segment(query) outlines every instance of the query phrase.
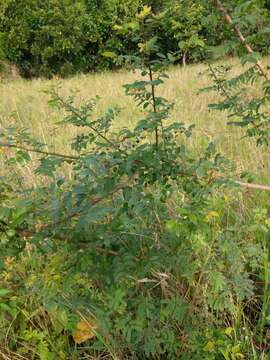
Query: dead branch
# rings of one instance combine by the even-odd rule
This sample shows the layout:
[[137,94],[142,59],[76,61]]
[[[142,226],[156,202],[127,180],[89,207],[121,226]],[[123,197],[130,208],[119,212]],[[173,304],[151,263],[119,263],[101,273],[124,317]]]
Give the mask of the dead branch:
[[266,185],[257,184],[249,183],[238,181],[236,181],[236,183],[243,187],[251,189],[255,189],[267,191],[270,191],[270,186]]

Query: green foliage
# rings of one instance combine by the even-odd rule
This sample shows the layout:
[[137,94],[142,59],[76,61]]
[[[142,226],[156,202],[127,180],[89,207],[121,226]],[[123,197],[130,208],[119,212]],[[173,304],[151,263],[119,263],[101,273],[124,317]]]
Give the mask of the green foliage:
[[1,18],[1,27],[4,49],[7,59],[13,62],[20,68],[20,72],[25,76],[43,75],[50,76],[56,72],[64,72],[67,67],[80,58],[80,54],[84,45],[84,37],[82,25],[82,21],[84,16],[82,5],[78,2],[74,6],[72,1],[51,1],[45,2],[28,0],[30,1],[9,2]]
[[[204,56],[203,49],[205,47],[207,39],[204,36],[203,32],[205,31],[204,20],[203,20],[207,12],[206,8],[202,2],[195,2],[191,5],[189,1],[183,1],[179,2],[171,2],[171,6],[167,12],[166,21],[161,28],[167,38],[171,38],[176,40],[178,49],[178,56],[184,64],[189,59],[192,61],[200,59]],[[166,41],[164,37],[164,44]]]
[[[213,85],[202,91],[216,91],[223,97],[219,103],[211,104],[208,106],[212,109],[223,111],[228,111],[228,124],[238,126],[244,129],[247,137],[252,137],[256,139],[258,145],[269,145],[270,127],[269,100],[270,90],[269,81],[262,80],[262,74],[256,65],[258,58],[258,54],[254,54],[243,57],[243,63],[251,62],[252,64],[240,74],[233,77],[229,78],[229,74],[230,68],[222,66],[214,67],[209,64],[209,73],[213,81]],[[252,92],[253,87],[260,88],[259,95],[255,97]]]
[[[122,56],[118,61],[141,71],[137,81],[124,87],[127,95],[132,97],[141,109],[142,117],[133,129],[125,128],[117,132],[112,131],[112,123],[116,121],[120,110],[117,106],[109,108],[105,114],[96,117],[95,108],[98,98],[82,101],[73,95],[63,98],[60,87],[50,90],[51,98],[49,105],[64,110],[65,116],[57,125],[76,127],[79,135],[70,142],[70,155],[50,152],[50,146],[34,139],[27,130],[12,126],[1,130],[0,143],[6,167],[10,170],[10,178],[1,179],[0,196],[0,258],[1,262],[0,289],[0,330],[1,352],[15,358],[39,359],[43,360],[96,358],[129,359],[216,359],[263,358],[268,349],[269,287],[269,215],[267,209],[257,209],[246,218],[238,212],[240,191],[230,180],[235,168],[216,149],[212,142],[196,157],[188,145],[193,126],[169,120],[173,104],[157,94],[167,77],[165,71],[173,57],[162,52],[162,43],[155,33],[164,15],[153,14],[150,7],[144,6],[134,20],[117,28],[119,36],[127,36],[133,43],[131,55]],[[23,166],[31,162],[37,183],[32,189],[14,170],[14,163],[19,161]],[[77,342],[78,325],[83,320],[93,331],[84,342]],[[36,154],[33,160],[29,154]]]
[[[121,14],[123,21],[130,10],[129,3],[121,1],[73,1],[67,0],[45,1],[26,0],[28,1],[9,1],[0,15],[0,29],[2,48],[7,59],[17,65],[22,75],[27,77],[38,76],[50,77],[54,75],[66,76],[78,72],[85,72],[98,67],[107,66],[101,55],[106,43],[115,45],[116,40],[110,39],[110,33],[112,26]],[[136,12],[136,5],[133,1],[131,9]]]
[[[115,63],[111,57],[105,55],[114,51],[124,56],[135,50],[133,41],[113,30],[114,26],[119,26],[135,20],[137,11],[146,3],[141,0],[80,0],[75,2],[70,0],[51,0],[47,1],[25,0],[4,0],[0,6],[0,57],[16,65],[23,76],[28,77],[38,76],[51,77],[55,75],[66,76],[79,72],[88,72],[94,70],[110,69],[115,67]],[[231,28],[224,25],[221,15],[217,12],[211,2],[204,0],[194,0],[191,5],[189,0],[168,0],[159,2],[155,1],[147,1],[148,6],[152,6],[153,12],[161,14],[159,24],[154,31],[160,42],[160,46],[165,54],[172,53],[178,61],[183,63],[196,61],[208,58],[207,46],[216,48],[215,52],[233,54],[243,52],[243,48],[232,37]],[[227,7],[231,10],[236,24],[245,32],[248,40],[257,51],[265,54],[269,54],[269,10],[265,8],[263,1],[230,1],[225,2]]]
[[[267,72],[260,63],[262,56],[269,54],[269,27],[266,25],[269,21],[269,12],[265,9],[265,1],[255,0],[252,1],[238,1],[231,10],[230,3],[225,2],[228,11],[231,11],[233,22],[232,27],[236,27],[235,37],[225,44],[214,50],[216,56],[224,55],[233,49],[241,58],[242,65],[245,67],[241,73],[235,76],[229,77],[229,73],[231,69],[222,65],[217,67],[208,64],[209,74],[213,81],[213,85],[201,91],[217,91],[223,99],[217,103],[208,105],[212,109],[219,110],[228,112],[229,125],[235,125],[245,129],[246,136],[255,138],[258,145],[268,145],[270,132],[269,109],[269,84]],[[259,95],[255,96],[253,90],[255,86]],[[237,31],[240,32],[244,40],[239,38]]]

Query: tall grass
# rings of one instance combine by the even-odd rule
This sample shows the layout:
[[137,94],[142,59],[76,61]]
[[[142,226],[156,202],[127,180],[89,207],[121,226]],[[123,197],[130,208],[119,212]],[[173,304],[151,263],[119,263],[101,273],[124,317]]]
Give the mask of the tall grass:
[[[170,79],[162,89],[162,96],[175,101],[175,106],[171,117],[179,122],[192,123],[196,125],[191,142],[195,150],[199,152],[202,145],[213,140],[217,142],[220,151],[235,162],[239,171],[250,171],[255,173],[259,180],[266,182],[270,170],[269,155],[269,148],[258,148],[253,140],[247,139],[242,139],[244,133],[239,129],[226,125],[226,113],[209,111],[208,104],[218,100],[218,95],[214,93],[204,93],[198,94],[198,89],[208,86],[210,81],[207,75],[202,75],[202,71],[206,69],[206,65],[200,64],[184,68],[174,67],[169,72]],[[74,128],[59,128],[56,124],[61,118],[61,112],[49,108],[47,102],[50,97],[43,92],[51,86],[58,84],[59,80],[55,79],[50,81],[39,79],[29,81],[18,78],[11,80],[1,81],[0,86],[1,99],[0,108],[0,117],[2,127],[13,122],[28,127],[42,140],[51,145],[56,150],[64,152],[69,139],[76,134]],[[118,128],[125,126],[132,126],[140,114],[133,101],[125,96],[122,85],[132,81],[136,78],[137,74],[122,72],[81,75],[60,81],[62,87],[61,92],[67,95],[75,88],[78,96],[82,98],[91,98],[97,95],[101,97],[97,107],[97,113],[101,113],[112,105],[118,105],[123,109],[114,126]],[[234,65],[234,72],[241,71],[241,65],[234,60],[227,61]]]

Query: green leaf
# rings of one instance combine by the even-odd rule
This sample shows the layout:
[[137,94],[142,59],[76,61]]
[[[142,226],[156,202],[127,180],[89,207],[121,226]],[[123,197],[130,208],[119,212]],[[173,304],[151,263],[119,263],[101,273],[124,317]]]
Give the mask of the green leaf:
[[7,289],[1,288],[0,291],[0,297],[3,297],[11,293],[11,291]]
[[261,60],[261,55],[258,53],[253,52],[255,53],[244,55],[246,56],[243,56],[241,60],[242,64],[250,63],[255,64],[260,60]]
[[114,52],[110,51],[106,51],[102,53],[102,56],[106,58],[110,58],[113,59],[117,57],[117,56]]

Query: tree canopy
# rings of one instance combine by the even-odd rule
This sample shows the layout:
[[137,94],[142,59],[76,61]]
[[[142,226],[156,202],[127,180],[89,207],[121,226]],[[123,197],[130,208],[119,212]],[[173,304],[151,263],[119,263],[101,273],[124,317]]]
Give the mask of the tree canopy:
[[[129,54],[134,48],[134,44],[114,30],[115,26],[132,21],[145,2],[141,0],[79,0],[75,2],[71,0],[3,0],[0,6],[0,57],[17,66],[22,76],[29,77],[41,76],[50,77],[54,75],[65,76],[79,72],[86,72],[113,68],[114,64],[110,56],[103,56],[109,52],[115,52],[119,55]],[[206,58],[209,54],[209,47],[218,47],[225,44],[227,53],[236,51],[231,38],[231,30],[229,26],[225,26],[219,14],[215,10],[213,3],[205,0],[183,0],[179,1],[173,0],[158,1],[149,0],[148,4],[154,12],[162,13],[163,15],[156,33],[164,52],[173,54],[179,62],[195,62]],[[269,16],[270,2],[261,0],[245,1],[240,0],[236,1],[228,0],[225,5],[234,13],[235,20],[245,31],[256,50],[268,53],[269,49],[268,29],[266,20]]]

